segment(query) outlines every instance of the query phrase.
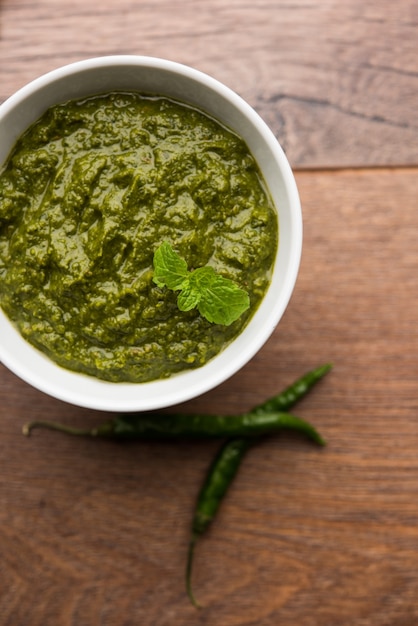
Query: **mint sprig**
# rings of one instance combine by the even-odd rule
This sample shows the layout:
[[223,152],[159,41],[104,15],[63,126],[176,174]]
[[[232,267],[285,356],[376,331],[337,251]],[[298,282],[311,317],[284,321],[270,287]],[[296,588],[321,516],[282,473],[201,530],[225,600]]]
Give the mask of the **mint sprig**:
[[153,281],[160,287],[166,287],[171,290],[180,292],[177,298],[178,308],[182,311],[188,311],[197,307],[200,314],[210,322],[223,325],[230,325],[235,321],[249,308],[250,304],[248,293],[231,280],[220,275],[210,266],[206,266],[189,271],[185,260],[173,250],[172,246],[167,242],[163,242],[155,252],[153,261],[154,267]]

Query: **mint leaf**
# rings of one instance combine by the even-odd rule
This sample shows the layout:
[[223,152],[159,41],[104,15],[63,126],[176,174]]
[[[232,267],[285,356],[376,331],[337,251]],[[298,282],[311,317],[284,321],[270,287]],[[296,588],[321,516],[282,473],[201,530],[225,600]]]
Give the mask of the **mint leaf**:
[[[229,325],[235,321],[241,316],[243,312],[249,308],[250,304],[248,293],[242,289],[232,281],[214,273],[209,283],[205,285],[201,292],[201,297],[197,306],[199,311],[207,320],[216,324]],[[205,277],[207,282],[209,277]]]
[[207,290],[214,282],[218,276],[218,275],[212,266],[205,266],[190,272],[190,284],[196,289],[201,292]]
[[196,307],[200,301],[201,295],[200,291],[190,284],[190,280],[183,286],[182,290],[178,296],[177,301],[178,308],[182,311],[188,311]]
[[160,287],[167,287],[172,290],[177,290],[182,289],[183,285],[188,282],[188,273],[186,261],[179,256],[172,248],[168,242],[163,242],[155,252],[153,261],[154,267],[154,272],[153,281]]
[[154,255],[154,274],[153,281],[160,287],[166,287],[175,291],[180,291],[177,300],[177,305],[181,311],[188,311],[197,307],[199,313],[211,323],[229,325],[236,321],[250,305],[250,300],[247,292],[239,287],[236,283],[218,274],[212,266],[205,266],[190,272],[187,268],[187,264],[172,248],[168,242],[163,242]]

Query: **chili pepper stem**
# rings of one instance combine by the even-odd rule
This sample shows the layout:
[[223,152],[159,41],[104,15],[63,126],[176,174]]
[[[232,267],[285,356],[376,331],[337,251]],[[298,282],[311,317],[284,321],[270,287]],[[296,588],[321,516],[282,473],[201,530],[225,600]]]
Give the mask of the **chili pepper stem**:
[[201,605],[197,601],[193,593],[192,588],[192,580],[191,582],[192,574],[192,566],[195,546],[198,538],[198,536],[195,532],[190,539],[188,552],[186,572],[186,588],[188,596],[192,604],[197,608],[201,608]]
[[76,436],[94,436],[94,431],[75,428],[58,423],[46,421],[33,421],[28,423],[23,426],[22,431],[25,436],[29,436],[34,428],[43,428],[51,430],[58,431],[68,434]]

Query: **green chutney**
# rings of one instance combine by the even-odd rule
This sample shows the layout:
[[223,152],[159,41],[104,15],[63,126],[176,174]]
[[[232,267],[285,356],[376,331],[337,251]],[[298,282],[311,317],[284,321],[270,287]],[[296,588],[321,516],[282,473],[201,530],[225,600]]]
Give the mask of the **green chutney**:
[[[268,289],[278,242],[277,216],[256,163],[242,139],[203,112],[167,98],[115,92],[51,107],[18,141],[0,173],[0,305],[24,338],[61,366],[109,381],[144,382],[168,377],[177,372],[201,366],[216,355],[242,331]],[[249,293],[251,307],[230,326],[211,324],[195,310],[181,313],[176,304],[177,294],[153,283],[153,253],[163,241],[168,241],[192,269],[208,264]]]

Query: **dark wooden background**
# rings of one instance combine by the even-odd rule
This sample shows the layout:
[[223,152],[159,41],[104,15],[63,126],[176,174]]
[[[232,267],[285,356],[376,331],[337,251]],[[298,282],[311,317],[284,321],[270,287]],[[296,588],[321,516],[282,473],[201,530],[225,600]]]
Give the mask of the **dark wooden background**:
[[215,76],[246,98],[271,126],[286,151],[296,174],[304,213],[304,248],[300,274],[292,300],[275,333],[254,359],[228,382],[181,407],[188,411],[239,412],[255,405],[313,367],[332,360],[335,369],[298,408],[298,414],[314,423],[329,442],[321,451],[291,434],[266,440],[251,450],[210,532],[197,547],[194,588],[205,608],[197,612],[188,602],[184,589],[185,558],[195,498],[217,444],[210,442],[121,445],[72,439],[39,430],[28,440],[20,432],[28,418],[49,418],[76,425],[97,424],[105,415],[64,404],[32,389],[0,365],[0,626],[342,626],[415,626],[418,622],[418,332],[417,328],[418,210],[418,5],[417,0],[339,0],[245,1],[241,0],[117,0],[0,0],[0,102],[33,78],[60,65],[92,56],[120,53],[160,56],[192,65]]

